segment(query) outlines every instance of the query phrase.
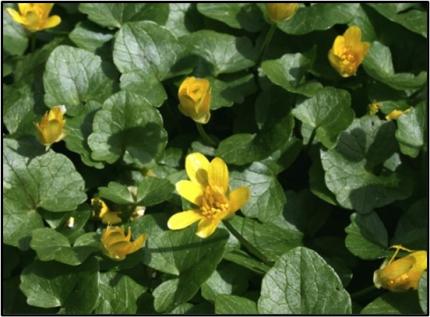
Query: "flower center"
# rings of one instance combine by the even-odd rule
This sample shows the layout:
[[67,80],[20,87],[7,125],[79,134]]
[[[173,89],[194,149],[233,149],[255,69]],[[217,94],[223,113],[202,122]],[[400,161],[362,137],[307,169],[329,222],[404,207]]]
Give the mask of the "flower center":
[[225,195],[220,191],[211,187],[212,186],[207,186],[202,197],[201,206],[201,212],[205,217],[210,218],[214,217],[218,214],[223,213],[227,211],[229,207],[228,201]]

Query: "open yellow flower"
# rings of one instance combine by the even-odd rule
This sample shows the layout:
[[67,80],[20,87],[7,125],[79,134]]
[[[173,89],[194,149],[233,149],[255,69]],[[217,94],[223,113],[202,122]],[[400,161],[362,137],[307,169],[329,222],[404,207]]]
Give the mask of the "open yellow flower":
[[191,180],[183,180],[176,183],[176,191],[183,197],[197,206],[195,209],[180,212],[171,216],[168,221],[168,228],[174,230],[182,229],[189,226],[198,221],[197,235],[202,238],[206,238],[213,234],[219,224],[222,220],[231,216],[238,210],[248,201],[250,195],[248,187],[240,187],[230,192],[229,189],[229,174],[227,166],[223,160],[216,157],[210,163],[205,156],[199,153],[193,153],[186,156],[185,167],[188,176]]
[[337,36],[328,54],[329,61],[333,68],[343,77],[349,77],[356,74],[358,67],[363,61],[367,53],[370,46],[369,42],[361,42],[361,29],[356,26],[350,26],[342,36]]
[[97,197],[92,199],[91,200],[91,204],[97,209],[98,215],[98,216],[104,224],[110,225],[114,225],[119,223],[123,220],[119,217],[119,212],[115,212],[110,210],[106,203],[101,199]]
[[181,84],[178,91],[178,97],[180,102],[179,106],[179,110],[186,116],[190,117],[196,122],[203,124],[205,124],[209,121],[210,117],[211,93],[210,82],[206,79],[197,78],[192,76],[186,78]]
[[273,22],[277,22],[289,19],[290,18],[295,15],[296,12],[299,7],[298,3],[270,3],[266,4],[266,10],[269,17]]
[[129,227],[127,235],[125,235],[124,229],[120,227],[116,226],[109,226],[103,230],[101,241],[104,249],[104,253],[111,258],[115,260],[123,260],[129,254],[133,253],[142,248],[144,244],[146,239],[145,235],[141,235],[135,240],[131,242],[131,230]]
[[45,113],[40,122],[35,124],[37,129],[37,134],[40,142],[46,146],[49,146],[54,143],[61,141],[64,137],[64,126],[66,121],[63,116],[66,111],[65,106],[55,106]]
[[[396,250],[390,260],[385,260],[379,269],[374,272],[374,278],[373,276],[374,283],[377,288],[384,288],[394,292],[400,292],[418,288],[419,281],[423,273],[427,268],[427,251],[413,251],[403,247],[400,245],[395,245],[391,247],[396,249]],[[400,250],[411,252],[410,254],[399,259],[394,260]]]
[[46,29],[55,27],[61,23],[61,19],[58,15],[50,16],[49,15],[51,11],[54,4],[52,3],[18,3],[19,12],[11,8],[5,8],[15,22],[23,25],[27,29],[32,32],[34,32]]

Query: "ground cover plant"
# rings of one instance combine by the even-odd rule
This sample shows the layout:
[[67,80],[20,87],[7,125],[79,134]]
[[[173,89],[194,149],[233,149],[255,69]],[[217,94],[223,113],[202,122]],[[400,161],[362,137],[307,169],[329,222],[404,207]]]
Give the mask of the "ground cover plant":
[[3,129],[3,314],[18,314],[427,314],[428,174],[427,121],[428,3],[107,3],[3,3],[2,53]]

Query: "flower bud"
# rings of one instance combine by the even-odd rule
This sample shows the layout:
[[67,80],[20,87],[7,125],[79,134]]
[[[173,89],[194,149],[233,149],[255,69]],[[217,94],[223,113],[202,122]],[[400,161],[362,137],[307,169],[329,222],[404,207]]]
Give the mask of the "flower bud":
[[[396,251],[389,261],[385,261],[378,270],[374,272],[374,278],[373,276],[374,283],[377,288],[384,288],[394,292],[400,292],[418,288],[419,281],[423,273],[427,268],[427,251],[417,251],[413,252],[400,246],[393,246],[398,249]],[[394,260],[400,248],[412,252],[408,255],[396,260]]]
[[358,68],[367,54],[370,44],[367,42],[361,42],[361,31],[359,27],[355,26],[350,26],[342,36],[337,36],[328,55],[329,61],[333,68],[343,77],[349,77],[356,74]]
[[210,117],[211,93],[210,84],[207,79],[202,79],[194,77],[187,77],[182,83],[179,88],[178,93],[178,97],[180,102],[179,106],[179,110],[186,116],[190,117],[196,122],[203,124],[205,124],[209,121]]
[[397,120],[399,117],[406,113],[410,111],[410,108],[409,108],[405,110],[404,111],[396,109],[391,111],[390,113],[385,116],[387,117],[385,117],[387,121]]
[[65,106],[54,106],[53,108],[44,114],[39,123],[36,123],[37,133],[39,139],[41,143],[48,147],[52,144],[61,141],[64,137],[64,126],[66,121],[63,116],[66,111]]
[[275,22],[279,22],[291,18],[296,12],[299,7],[298,3],[269,3],[267,4],[266,5],[266,10],[269,17],[271,21]]
[[123,260],[129,254],[133,253],[142,248],[145,242],[146,237],[142,233],[137,239],[132,242],[130,241],[131,237],[131,230],[129,227],[127,235],[125,235],[124,229],[120,227],[116,226],[109,226],[103,230],[101,241],[104,249],[104,253],[109,257],[115,260]]
[[52,3],[18,3],[18,8],[19,12],[11,8],[5,8],[14,21],[22,25],[31,32],[41,31],[41,30],[55,27],[56,26],[61,23],[61,19],[58,15],[50,16],[49,15],[51,11],[54,4]]

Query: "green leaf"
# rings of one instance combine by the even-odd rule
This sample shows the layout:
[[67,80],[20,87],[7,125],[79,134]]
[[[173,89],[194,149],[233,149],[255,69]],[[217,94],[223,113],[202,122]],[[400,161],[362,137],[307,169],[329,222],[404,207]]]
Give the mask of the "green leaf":
[[239,266],[232,264],[227,263],[226,265],[219,266],[206,281],[201,287],[201,291],[202,297],[210,301],[214,302],[219,294],[227,294],[229,295],[234,293],[237,294],[243,293],[248,287],[248,279],[250,276],[249,271],[243,270],[243,268]]
[[267,166],[259,162],[255,162],[249,167],[240,172],[236,171],[231,171],[231,188],[233,189],[242,186],[247,186],[250,191],[250,197],[248,201],[241,209],[242,213],[248,217],[257,218],[263,222],[269,222],[278,215],[281,214],[286,200],[282,186]]
[[99,292],[100,296],[95,311],[96,314],[136,314],[138,298],[145,292],[146,288],[138,283],[128,276],[120,273],[111,271],[111,272],[100,273],[99,284]]
[[427,203],[425,199],[421,199],[413,204],[407,211],[403,213],[398,221],[394,236],[391,244],[401,244],[406,246],[409,248],[418,250],[427,248],[427,237],[428,227],[426,219],[428,219],[428,210]]
[[218,314],[228,315],[243,314],[249,314],[254,315],[258,314],[257,307],[256,303],[249,299],[242,297],[233,295],[229,295],[221,294],[216,297],[215,304],[215,313]]
[[370,212],[374,208],[384,206],[396,200],[404,199],[412,193],[410,173],[406,166],[401,165],[394,172],[380,166],[396,152],[396,146],[394,136],[394,123],[380,120],[375,116],[366,116],[354,120],[350,127],[340,134],[336,148],[328,151],[321,151],[321,160],[325,175],[326,186],[336,195],[337,200],[342,207],[362,213]]
[[117,204],[131,204],[135,203],[135,199],[132,194],[128,187],[119,183],[115,182],[109,182],[107,187],[99,187],[99,195],[100,197],[111,201]]
[[[58,37],[53,39],[39,49],[25,55],[17,61],[16,67],[14,71],[14,78],[15,82],[25,82],[31,85],[35,86],[34,80],[40,81],[42,80],[44,71],[45,69],[45,65],[51,53],[54,49],[65,41],[66,38]],[[37,82],[35,87],[42,86],[42,82]],[[38,93],[42,93],[42,91],[38,91]]]
[[91,150],[87,142],[87,138],[92,132],[92,126],[95,113],[103,106],[99,103],[94,101],[90,101],[85,106],[80,114],[72,118],[67,118],[65,129],[65,136],[64,140],[68,149],[73,152],[80,154],[82,162],[87,165],[100,169],[104,167],[104,163],[95,161],[91,157]]
[[228,164],[243,165],[262,160],[288,143],[293,131],[294,125],[294,120],[291,114],[288,100],[282,99],[285,95],[284,92],[275,92],[272,90],[268,90],[261,93],[258,97],[256,103],[256,109],[265,107],[266,120],[262,124],[260,131],[252,134],[248,133],[235,134],[223,140],[219,145],[216,151],[216,155],[222,157]]
[[286,226],[282,227],[272,223],[259,223],[258,221],[248,218],[241,217],[237,215],[228,221],[232,226],[246,242],[246,244],[250,244],[252,248],[257,250],[267,261],[275,262],[282,254],[291,249],[302,245],[303,234],[291,225],[288,229]]
[[138,184],[137,197],[137,202],[141,203],[146,206],[156,205],[171,198],[174,190],[174,187],[169,180],[153,177],[146,177]]
[[69,38],[80,48],[85,49],[89,51],[94,52],[112,39],[113,35],[105,30],[91,23],[86,21],[77,23],[75,27],[69,34]]
[[230,107],[235,104],[239,104],[243,103],[245,97],[249,96],[255,92],[257,88],[252,73],[247,75],[238,77],[231,80],[222,81],[215,78],[209,78],[211,86],[212,101],[211,104],[211,110],[215,110],[224,107]]
[[248,269],[253,272],[257,273],[258,274],[263,274],[269,270],[270,268],[269,266],[259,261],[252,257],[244,251],[239,249],[233,249],[233,250],[224,254],[224,259],[231,262]]
[[347,234],[345,241],[345,244],[349,251],[360,258],[365,260],[369,260],[387,257],[391,253],[388,249],[388,236],[387,231],[383,223],[375,212],[372,212],[367,214],[361,214],[353,213],[351,216],[351,223],[345,230]]
[[102,102],[112,93],[113,83],[106,73],[107,64],[103,63],[100,57],[92,53],[85,50],[69,46],[61,45],[54,49],[48,59],[44,73],[43,80],[45,91],[45,103],[50,107],[57,105],[66,105],[67,110],[67,114],[73,116],[79,114],[84,108],[83,102],[95,101]]
[[2,15],[3,19],[2,24],[2,30],[3,48],[6,53],[13,55],[22,55],[26,50],[28,45],[28,41],[27,34],[24,28],[20,24],[16,23],[5,9],[7,7],[11,7],[17,9],[10,5],[2,5]]
[[327,30],[336,24],[348,24],[355,16],[360,4],[357,3],[353,4],[350,3],[338,4],[321,3],[299,8],[299,9],[293,17],[285,21],[279,22],[277,24],[278,28],[288,34],[300,35],[319,30]]
[[165,215],[159,214],[157,215],[147,215],[141,218],[132,225],[132,231],[137,234],[144,233],[151,237],[148,241],[144,259],[145,264],[157,270],[178,276],[159,284],[153,293],[154,297],[154,306],[157,312],[163,312],[171,310],[176,306],[187,301],[193,297],[199,289],[201,284],[212,274],[221,260],[224,250],[224,246],[228,237],[226,230],[219,229],[211,236],[205,239],[202,239],[195,235],[196,226],[192,226],[186,229],[175,231],[164,230],[167,220]]
[[425,315],[426,314],[428,313],[428,276],[427,272],[424,272],[421,277],[420,280],[418,290],[419,303],[421,308]]
[[237,29],[243,29],[250,32],[259,32],[265,25],[261,12],[255,4],[239,3],[198,3],[197,8],[200,13],[208,17],[226,24],[231,27]]
[[93,232],[82,235],[74,242],[74,246],[72,247],[68,239],[62,234],[50,228],[41,228],[32,231],[32,239],[30,243],[31,248],[36,251],[38,258],[42,261],[55,261],[74,266],[79,265],[87,259],[90,254],[99,250],[99,237]]
[[175,63],[182,52],[182,48],[177,40],[170,31],[155,23],[150,21],[143,21],[139,22],[134,22],[123,25],[117,34],[115,40],[113,52],[113,59],[115,64],[121,73],[126,73],[134,71],[152,72],[159,80],[165,79],[171,68]]
[[113,163],[123,156],[126,162],[137,162],[143,164],[147,164],[152,163],[165,147],[167,137],[166,132],[163,128],[162,118],[160,114],[153,106],[149,104],[143,99],[123,91],[113,95],[107,99],[103,106],[95,115],[93,123],[93,132],[88,138],[88,144],[92,151],[92,159]]
[[139,71],[134,71],[123,74],[120,79],[120,83],[121,89],[127,91],[132,94],[135,94],[149,103],[155,107],[160,107],[168,97],[161,82],[157,79],[153,73],[149,72],[145,72],[138,70]]
[[84,181],[71,162],[66,156],[50,151],[42,155],[34,157],[42,150],[26,143],[4,138],[3,165],[4,176],[3,180],[4,192],[4,230],[3,235],[5,243],[25,249],[32,230],[43,226],[42,220],[36,210],[40,208],[55,212],[61,212],[73,210],[87,198],[84,189]]
[[31,87],[27,84],[23,84],[18,86],[4,86],[3,91],[4,95],[3,104],[3,122],[10,134],[30,134],[35,129],[33,121],[36,121],[34,110],[34,106],[35,104]]
[[196,30],[200,27],[200,23],[202,19],[200,19],[197,11],[196,6],[191,3],[171,2],[173,3],[169,3],[169,14],[166,22],[164,26],[178,38],[185,35],[189,34],[191,31]]
[[391,3],[385,4],[369,3],[365,4],[375,9],[378,13],[382,15],[391,21],[401,25],[407,29],[413,32],[417,33],[426,38],[427,38],[427,15],[425,11],[417,10],[413,9],[401,12],[400,12],[399,7],[400,3]]
[[314,55],[313,50],[310,54],[303,54],[299,53],[293,54],[286,54],[278,59],[264,61],[261,65],[261,71],[275,84],[292,93],[300,94],[309,97],[315,95],[323,86],[319,83],[315,81],[306,81],[305,76],[309,69],[312,67],[314,58],[311,54]]
[[410,291],[408,292],[396,293],[388,292],[378,297],[361,310],[360,314],[368,314],[372,315],[377,314],[385,314],[389,315],[398,314],[402,315],[407,314],[422,314],[418,301],[417,291]]
[[376,41],[370,44],[371,45],[367,55],[363,63],[364,68],[368,75],[381,82],[397,90],[417,89],[423,86],[427,80],[427,72],[423,71],[416,75],[409,73],[395,73],[390,48]]
[[335,145],[338,135],[350,125],[354,117],[354,113],[351,107],[351,99],[350,95],[347,91],[329,87],[318,91],[318,92],[311,98],[304,101],[296,106],[292,112],[295,117],[308,127],[314,128],[315,138],[322,143],[325,147],[330,148]]
[[309,181],[310,191],[319,198],[332,205],[337,205],[336,198],[334,194],[327,188],[324,178],[324,172],[319,155],[312,155],[312,164],[309,170]]
[[20,288],[27,298],[27,303],[33,306],[46,308],[53,307],[64,307],[64,314],[91,314],[96,305],[99,294],[98,292],[99,268],[97,260],[91,259],[78,267],[73,267],[53,262],[45,262],[35,261],[24,269],[21,275],[21,281]]
[[103,3],[99,4],[95,3],[83,3],[79,5],[79,11],[87,15],[90,20],[102,26],[119,28],[127,22],[145,20],[153,20],[160,24],[167,19],[168,11],[169,11],[168,4],[158,4],[160,5],[136,3],[135,4],[117,3]]
[[426,104],[423,100],[415,107],[411,107],[410,111],[408,111],[401,116],[397,121],[397,128],[395,136],[399,143],[400,149],[403,154],[416,158],[418,156],[421,149],[425,144],[425,140],[424,136],[426,132],[426,127],[427,109]]
[[154,177],[144,177],[137,185],[137,189],[136,196],[124,185],[114,182],[109,182],[108,187],[99,187],[99,196],[118,204],[142,204],[147,207],[158,204],[169,199],[173,195],[174,187],[168,180]]
[[341,281],[336,273],[315,251],[303,247],[299,247],[285,253],[265,275],[262,282],[261,294],[258,304],[258,310],[260,314],[351,314],[351,300],[349,294],[343,287]]
[[216,78],[219,74],[228,73],[232,73],[252,67],[255,63],[256,55],[256,51],[252,45],[251,41],[245,37],[236,37],[231,35],[220,33],[210,30],[200,30],[183,37],[182,40],[190,53],[201,57],[212,66],[211,72]]
[[292,230],[291,226],[306,236],[313,236],[325,223],[330,214],[331,208],[317,199],[307,190],[303,190],[299,192],[287,191],[285,193],[287,201],[284,207],[282,216],[272,220],[271,223],[288,230]]

